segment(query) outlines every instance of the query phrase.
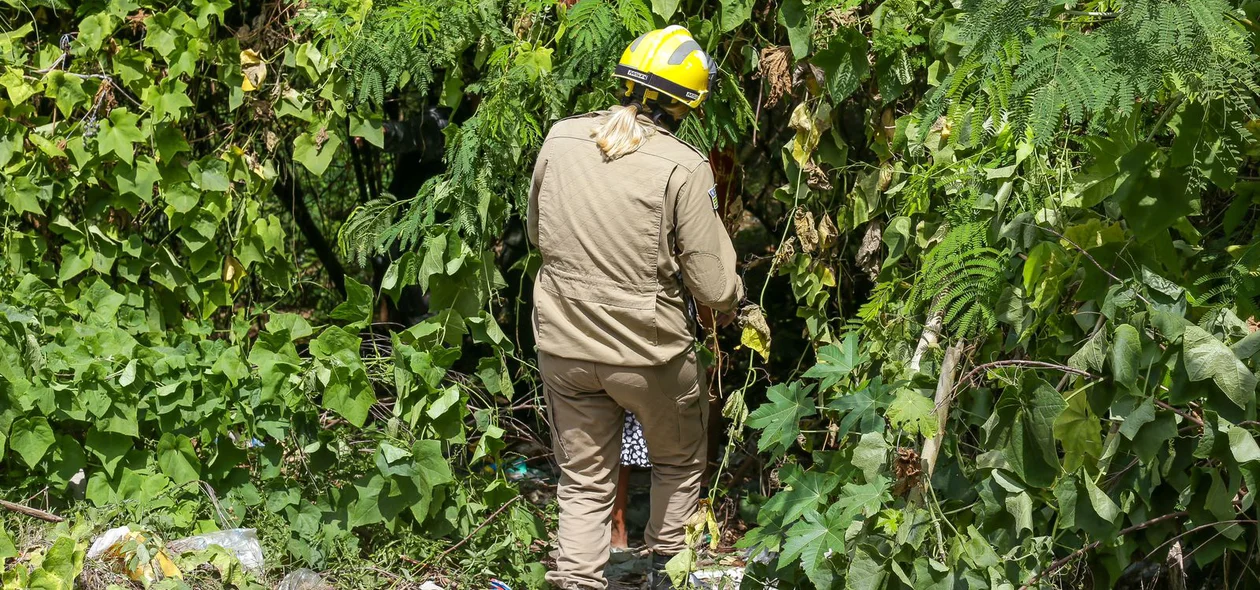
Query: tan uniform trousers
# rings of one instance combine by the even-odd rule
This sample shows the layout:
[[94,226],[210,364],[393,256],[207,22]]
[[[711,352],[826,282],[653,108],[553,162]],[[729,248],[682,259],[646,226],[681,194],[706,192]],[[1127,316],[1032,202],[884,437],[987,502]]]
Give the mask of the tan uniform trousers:
[[610,552],[611,516],[617,480],[625,410],[633,412],[642,424],[652,467],[651,511],[646,533],[647,546],[658,554],[672,555],[685,549],[684,525],[697,509],[706,452],[706,428],[709,406],[703,371],[699,370],[694,352],[688,351],[660,366],[626,367],[571,360],[540,353],[540,366],[553,434],[554,452],[562,471],[557,494],[559,506],[558,555],[555,571],[547,573],[547,581],[558,588],[604,589],[608,585],[603,573]]

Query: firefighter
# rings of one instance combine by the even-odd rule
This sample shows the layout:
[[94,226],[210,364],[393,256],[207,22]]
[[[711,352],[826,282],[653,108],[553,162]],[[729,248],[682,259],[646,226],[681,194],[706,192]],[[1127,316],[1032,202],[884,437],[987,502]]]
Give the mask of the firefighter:
[[672,588],[662,570],[666,561],[685,548],[684,525],[696,511],[706,457],[708,399],[706,382],[694,351],[696,324],[691,298],[723,314],[727,323],[744,294],[734,249],[718,214],[715,180],[706,156],[671,133],[710,94],[717,67],[685,28],[672,26],[644,34],[626,48],[613,74],[621,80],[620,105],[556,122],[543,144],[533,174],[527,213],[529,239],[539,248],[543,262],[536,278],[534,326],[555,454],[561,470],[557,562],[547,581],[560,588],[607,588],[603,572],[610,552],[610,527],[625,411],[633,412],[641,423],[652,468],[651,510],[645,538],[654,560],[649,582],[656,588]]

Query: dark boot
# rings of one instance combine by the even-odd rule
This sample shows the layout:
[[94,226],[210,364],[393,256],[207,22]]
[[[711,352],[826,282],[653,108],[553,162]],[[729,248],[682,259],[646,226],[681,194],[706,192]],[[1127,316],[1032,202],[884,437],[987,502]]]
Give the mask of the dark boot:
[[652,553],[652,567],[648,574],[647,587],[648,590],[675,590],[675,586],[669,576],[666,572],[665,567],[667,563],[673,556],[663,555]]

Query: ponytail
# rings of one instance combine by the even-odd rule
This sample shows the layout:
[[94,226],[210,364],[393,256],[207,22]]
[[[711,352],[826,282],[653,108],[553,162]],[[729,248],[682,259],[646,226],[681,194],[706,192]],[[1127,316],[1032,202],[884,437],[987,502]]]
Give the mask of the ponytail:
[[657,131],[654,127],[637,119],[641,106],[635,102],[628,105],[613,107],[610,115],[604,117],[601,122],[592,131],[591,135],[608,162],[637,151]]

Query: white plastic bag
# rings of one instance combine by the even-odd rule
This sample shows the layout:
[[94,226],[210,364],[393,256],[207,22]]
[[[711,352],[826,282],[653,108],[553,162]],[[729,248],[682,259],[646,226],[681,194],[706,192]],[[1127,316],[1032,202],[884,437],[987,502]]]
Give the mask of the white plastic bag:
[[244,568],[260,574],[264,567],[264,559],[261,546],[255,529],[230,529],[202,534],[172,541],[167,544],[167,549],[173,552],[178,553],[203,550],[212,545],[218,545],[234,554]]

